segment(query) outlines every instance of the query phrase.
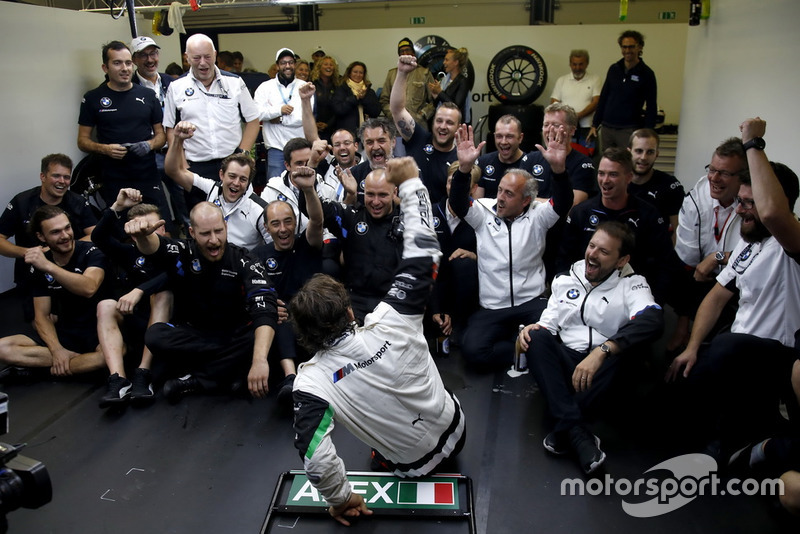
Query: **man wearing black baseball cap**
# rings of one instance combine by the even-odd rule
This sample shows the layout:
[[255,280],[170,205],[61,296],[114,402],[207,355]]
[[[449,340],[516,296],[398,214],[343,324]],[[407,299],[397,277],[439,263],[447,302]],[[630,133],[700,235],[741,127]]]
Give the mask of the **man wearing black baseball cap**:
[[[433,76],[427,68],[420,66],[409,74],[406,89],[406,108],[417,124],[427,130],[429,120],[435,110],[432,98],[428,89],[428,83],[434,83]],[[388,71],[380,98],[380,102],[384,115],[394,122],[390,108],[390,96],[397,74],[397,67]],[[398,56],[409,55],[416,56],[411,38],[405,37],[398,42]]]

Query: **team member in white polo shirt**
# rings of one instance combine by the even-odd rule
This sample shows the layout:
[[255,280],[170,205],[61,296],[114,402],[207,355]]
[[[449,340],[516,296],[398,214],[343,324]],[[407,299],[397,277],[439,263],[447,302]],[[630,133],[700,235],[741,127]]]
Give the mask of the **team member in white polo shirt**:
[[[164,112],[164,125],[167,130],[168,143],[172,144],[173,129],[179,121],[189,121],[197,127],[196,134],[185,145],[185,151],[191,170],[202,176],[216,176],[222,159],[233,153],[250,151],[258,134],[259,122],[258,110],[243,80],[234,74],[219,70],[215,65],[216,51],[210,38],[202,34],[195,34],[188,38],[186,44],[186,57],[192,67],[184,76],[174,81],[168,89]],[[241,117],[247,122],[243,131],[241,124]]]
[[165,171],[179,185],[185,189],[190,189],[194,186],[206,194],[206,200],[220,207],[227,224],[228,241],[236,245],[252,250],[260,244],[271,241],[264,222],[264,210],[267,204],[252,189],[252,178],[255,173],[255,163],[249,154],[232,154],[223,160],[220,169],[214,179],[202,177],[186,166],[184,155],[184,141],[191,139],[196,131],[195,125],[186,121],[182,121],[175,125],[172,143],[169,147],[165,161]]
[[[673,361],[667,373],[667,380],[709,373],[718,380],[710,380],[710,403],[717,403],[722,417],[720,428],[723,448],[735,446],[737,441],[770,435],[778,415],[779,399],[785,400],[790,416],[797,408],[797,400],[791,389],[791,372],[797,360],[797,334],[800,327],[800,224],[792,211],[800,188],[797,175],[784,165],[769,162],[763,151],[766,123],[757,118],[745,121],[741,126],[743,143],[750,171],[750,179],[743,175],[738,193],[736,212],[740,217],[742,239],[732,252],[728,262],[698,310],[686,350]],[[729,333],[715,336],[707,350],[700,350],[701,343],[711,330],[723,308],[737,293],[739,298],[739,308]]]

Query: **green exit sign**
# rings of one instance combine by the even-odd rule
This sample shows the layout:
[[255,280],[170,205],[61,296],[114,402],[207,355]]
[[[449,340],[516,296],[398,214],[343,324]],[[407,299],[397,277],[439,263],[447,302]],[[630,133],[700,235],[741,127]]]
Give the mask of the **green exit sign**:
[[425,17],[411,17],[410,20],[411,25],[424,25],[425,23]]
[[658,19],[661,20],[675,20],[677,17],[677,13],[674,11],[661,11],[663,12],[659,12]]

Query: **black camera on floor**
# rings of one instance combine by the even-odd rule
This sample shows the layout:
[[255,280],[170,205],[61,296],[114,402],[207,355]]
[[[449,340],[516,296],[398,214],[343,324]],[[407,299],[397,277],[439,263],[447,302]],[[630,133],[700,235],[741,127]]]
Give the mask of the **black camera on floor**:
[[[52,496],[52,488],[50,478],[45,465],[38,461],[18,454],[24,445],[16,446],[0,442],[0,533],[7,532],[6,514],[21,507],[33,509],[38,508],[51,501]],[[8,396],[0,392],[0,436],[8,431]]]

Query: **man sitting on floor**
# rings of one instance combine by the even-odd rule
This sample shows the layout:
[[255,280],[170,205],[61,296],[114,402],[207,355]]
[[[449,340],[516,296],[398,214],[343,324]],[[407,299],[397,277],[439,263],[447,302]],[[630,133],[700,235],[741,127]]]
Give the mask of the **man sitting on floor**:
[[655,302],[644,276],[634,274],[629,262],[635,239],[632,231],[625,223],[611,221],[600,224],[591,238],[583,259],[573,264],[568,273],[557,276],[554,280],[548,305],[538,322],[524,328],[518,336],[521,350],[532,349],[528,362],[547,403],[548,414],[556,421],[553,431],[547,435],[543,443],[546,450],[558,456],[573,451],[585,473],[590,474],[605,461],[606,455],[600,448],[600,440],[585,427],[583,411],[607,391],[626,351],[634,345],[656,338],[663,329],[663,311]]

